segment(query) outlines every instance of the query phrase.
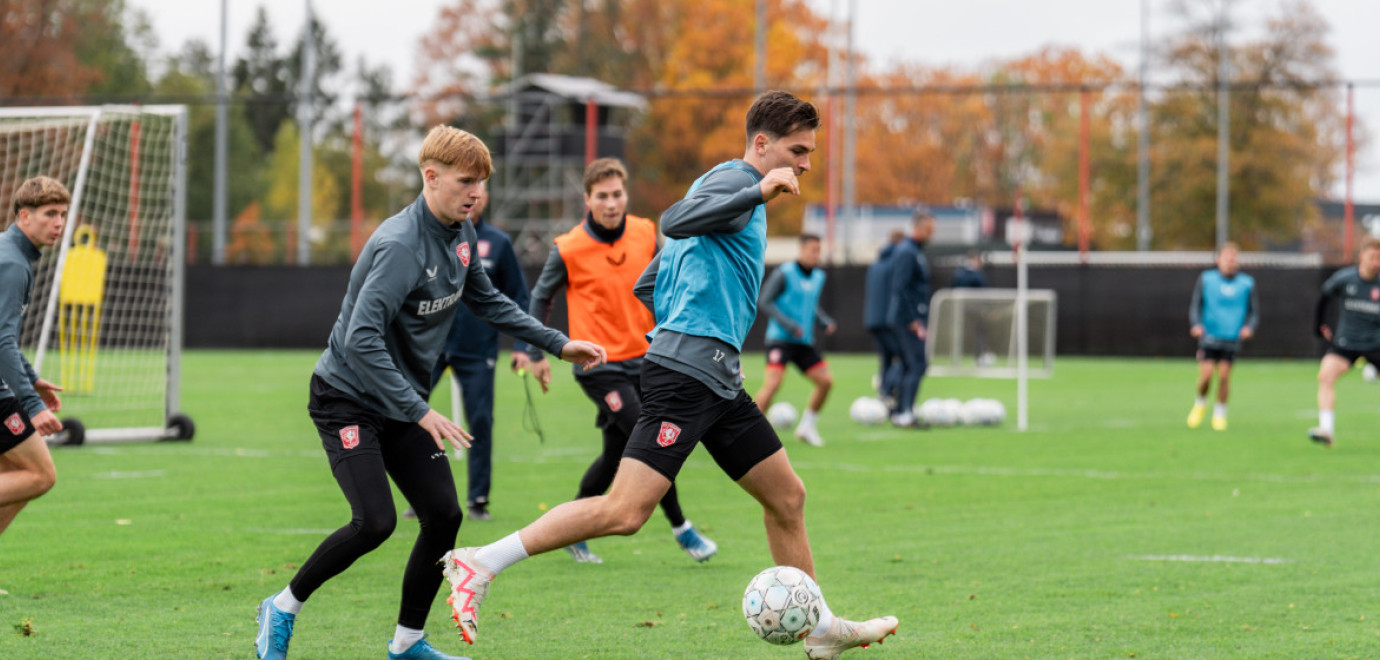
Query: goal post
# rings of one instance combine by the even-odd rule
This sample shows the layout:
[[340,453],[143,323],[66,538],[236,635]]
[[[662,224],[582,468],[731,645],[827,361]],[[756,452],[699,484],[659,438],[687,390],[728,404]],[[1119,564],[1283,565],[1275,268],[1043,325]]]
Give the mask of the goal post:
[[12,193],[25,179],[43,174],[63,182],[73,194],[63,238],[36,262],[34,292],[21,326],[20,346],[43,377],[65,387],[60,415],[66,428],[48,442],[69,444],[192,438],[193,421],[179,412],[179,402],[185,248],[187,114],[185,106],[102,106],[96,107],[0,108],[0,207],[12,216]]
[[1055,291],[1044,289],[1026,289],[962,288],[938,290],[932,298],[927,343],[928,375],[1009,379],[1017,380],[1017,408],[1018,428],[1025,431],[1028,407],[1026,383],[1029,378],[1049,378],[1053,376],[1055,351],[1057,299]]

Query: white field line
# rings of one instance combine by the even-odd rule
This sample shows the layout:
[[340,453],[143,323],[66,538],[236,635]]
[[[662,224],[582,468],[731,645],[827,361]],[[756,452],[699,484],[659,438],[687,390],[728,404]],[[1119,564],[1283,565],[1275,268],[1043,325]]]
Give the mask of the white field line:
[[103,479],[135,479],[142,478],[161,477],[166,475],[166,471],[162,470],[151,470],[147,471],[128,471],[130,472],[115,471],[96,473],[90,475],[94,478]]
[[1293,559],[1277,558],[1242,557],[1218,555],[1203,556],[1189,555],[1128,555],[1125,559],[1161,562],[1191,562],[1214,563],[1239,563],[1273,565],[1293,563]]

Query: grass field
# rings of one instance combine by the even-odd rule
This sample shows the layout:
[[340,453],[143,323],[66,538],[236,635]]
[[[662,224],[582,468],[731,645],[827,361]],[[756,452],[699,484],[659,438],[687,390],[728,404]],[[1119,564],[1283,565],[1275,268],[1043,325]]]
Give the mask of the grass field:
[[[870,660],[925,658],[1380,658],[1377,533],[1380,528],[1380,387],[1350,376],[1339,388],[1338,446],[1330,451],[1309,444],[1303,432],[1313,424],[1315,363],[1248,360],[1238,366],[1229,431],[1184,428],[1195,370],[1190,360],[1060,360],[1054,380],[1031,383],[1031,431],[1015,432],[1013,382],[930,379],[921,396],[999,398],[1011,413],[1005,428],[914,431],[857,427],[847,420],[847,403],[868,390],[870,357],[833,355],[830,362],[840,383],[820,425],[828,446],[786,445],[810,492],[807,513],[821,585],[834,611],[852,619],[895,613],[901,631],[883,645],[843,656]],[[349,516],[303,408],[315,352],[190,352],[185,359],[184,403],[199,427],[195,442],[58,449],[59,485],[22,513],[0,544],[0,658],[250,658],[257,602],[282,587],[319,541]],[[576,565],[563,552],[535,558],[504,573],[484,606],[479,646],[467,647],[455,636],[440,592],[427,628],[436,647],[485,658],[799,658],[802,649],[773,647],[756,640],[740,617],[740,597],[751,575],[770,564],[757,507],[698,450],[678,481],[686,512],[722,549],[711,562],[696,565],[676,547],[659,513],[638,536],[592,541],[604,565]],[[497,540],[570,496],[598,445],[593,409],[561,368],[553,392],[539,402],[546,444],[521,429],[522,381],[499,374],[493,522],[465,522],[461,545]],[[399,581],[416,522],[401,519],[395,537],[316,593],[299,617],[291,658],[382,658],[395,622]],[[803,378],[791,375],[783,393],[799,406],[804,400]],[[760,356],[751,356],[749,391],[757,385]],[[444,387],[437,408],[449,408]]]

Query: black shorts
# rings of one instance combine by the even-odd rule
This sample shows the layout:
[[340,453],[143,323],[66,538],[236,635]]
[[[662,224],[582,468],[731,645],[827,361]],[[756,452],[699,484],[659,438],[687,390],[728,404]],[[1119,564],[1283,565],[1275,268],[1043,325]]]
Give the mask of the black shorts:
[[317,429],[332,469],[342,460],[360,455],[382,456],[381,440],[395,441],[416,435],[423,436],[428,444],[434,442],[426,431],[414,422],[403,422],[390,419],[333,386],[314,373],[310,382],[309,413]]
[[756,465],[783,447],[775,431],[749,396],[740,390],[733,399],[725,399],[694,378],[649,361],[644,362],[642,373],[642,412],[622,456],[642,461],[673,482],[695,445],[702,443],[720,468],[734,481],[739,480]]
[[1380,350],[1375,350],[1361,351],[1345,349],[1334,346],[1330,346],[1326,353],[1336,355],[1346,360],[1349,365],[1354,364],[1357,359],[1364,357],[1368,363],[1373,364],[1380,368]]
[[1200,347],[1197,352],[1197,361],[1223,362],[1230,363],[1234,362],[1236,351],[1231,349],[1224,349]]
[[3,454],[21,443],[33,434],[35,430],[31,420],[22,407],[17,398],[0,399],[0,454]]
[[597,428],[604,429],[617,425],[628,431],[635,425],[641,409],[640,379],[637,375],[615,370],[608,370],[587,374],[577,374],[575,378],[590,400],[596,403],[599,412],[596,421]]
[[793,363],[804,373],[826,363],[820,353],[812,345],[781,342],[769,344],[766,352],[768,368],[775,368],[784,369],[787,363]]

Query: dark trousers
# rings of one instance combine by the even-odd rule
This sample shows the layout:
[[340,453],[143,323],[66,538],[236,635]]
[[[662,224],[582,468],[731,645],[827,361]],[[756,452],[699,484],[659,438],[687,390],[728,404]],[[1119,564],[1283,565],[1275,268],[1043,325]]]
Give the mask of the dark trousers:
[[497,355],[488,357],[444,355],[432,373],[433,389],[439,381],[446,367],[450,367],[460,385],[466,429],[473,437],[468,453],[467,466],[468,488],[467,503],[488,502],[492,477],[492,441],[495,367]]
[[926,347],[925,341],[917,337],[915,332],[903,327],[894,329],[901,351],[901,370],[898,386],[900,392],[897,403],[897,413],[911,412],[919,393],[922,379],[927,369]]
[[895,400],[899,400],[900,396],[899,385],[903,369],[901,361],[901,350],[900,341],[894,330],[888,327],[868,328],[880,359],[880,393]]

